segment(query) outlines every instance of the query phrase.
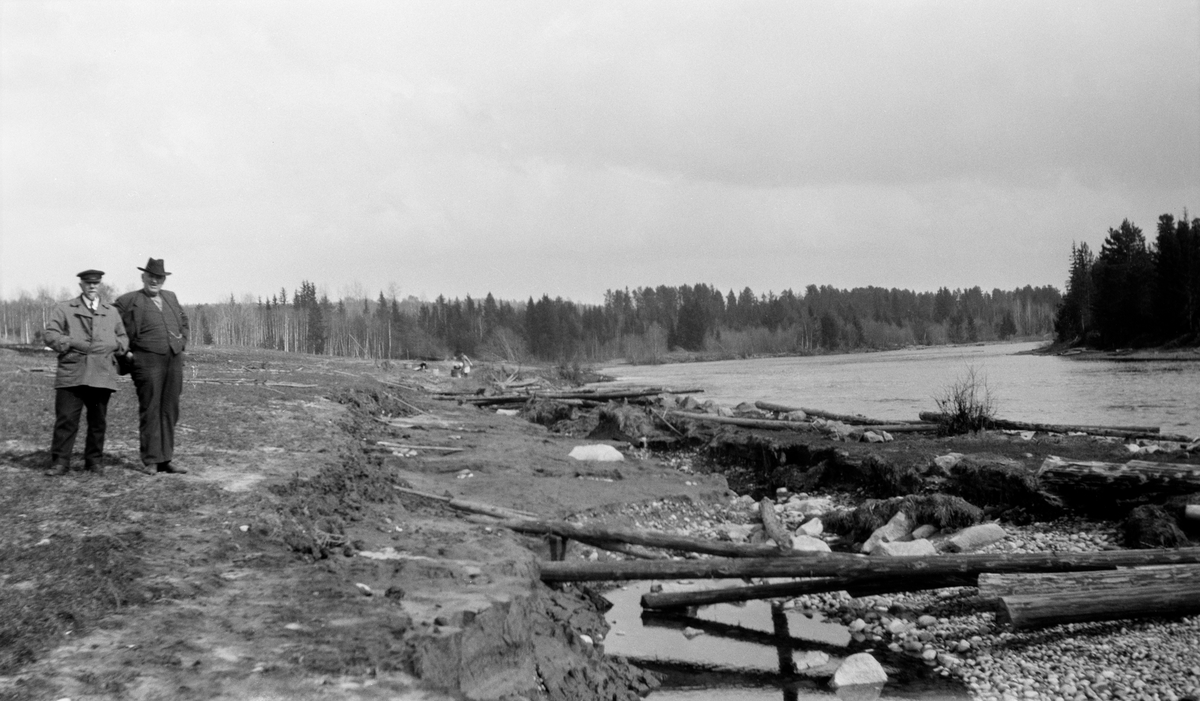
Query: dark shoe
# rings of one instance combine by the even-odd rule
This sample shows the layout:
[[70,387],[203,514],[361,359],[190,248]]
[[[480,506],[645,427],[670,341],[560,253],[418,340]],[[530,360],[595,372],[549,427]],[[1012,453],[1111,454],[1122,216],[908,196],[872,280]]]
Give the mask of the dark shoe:
[[63,476],[69,471],[69,466],[65,463],[54,463],[45,471],[44,475],[52,477]]
[[180,474],[185,474],[189,471],[184,468],[174,465],[169,461],[157,464],[157,473]]
[[98,462],[90,462],[85,464],[84,471],[100,475],[104,474],[104,470],[102,464]]

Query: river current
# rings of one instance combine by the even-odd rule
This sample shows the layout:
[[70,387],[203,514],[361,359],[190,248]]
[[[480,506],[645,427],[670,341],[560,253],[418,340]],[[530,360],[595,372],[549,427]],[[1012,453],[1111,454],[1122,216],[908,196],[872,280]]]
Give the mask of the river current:
[[1066,357],[1019,354],[1039,347],[1038,342],[969,346],[927,347],[883,352],[636,366],[618,365],[599,369],[621,385],[664,386],[676,389],[699,388],[705,391],[696,397],[729,406],[761,400],[788,405],[890,420],[917,420],[919,411],[936,411],[935,399],[972,369],[994,401],[997,418],[1042,423],[1119,426],[1157,426],[1165,433],[1200,436],[1200,361],[1154,361],[1140,362],[1072,359]]

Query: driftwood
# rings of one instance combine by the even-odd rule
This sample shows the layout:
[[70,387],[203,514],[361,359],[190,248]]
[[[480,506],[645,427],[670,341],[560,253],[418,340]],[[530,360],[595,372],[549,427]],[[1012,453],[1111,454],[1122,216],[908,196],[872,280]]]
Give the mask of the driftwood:
[[399,492],[439,502],[457,510],[489,516],[500,519],[529,519],[536,518],[536,514],[529,512],[490,505],[478,502],[433,494],[403,487],[393,486]]
[[759,504],[760,518],[766,535],[775,542],[779,549],[786,552],[792,550],[792,536],[783,527],[775,511],[773,500],[764,497]]
[[795,551],[783,551],[772,545],[746,545],[728,542],[674,535],[651,531],[617,528],[609,528],[591,525],[583,526],[560,521],[549,521],[526,519],[509,519],[493,524],[519,532],[552,535],[587,542],[617,542],[676,551],[693,552],[735,559],[754,558],[773,558],[798,559],[812,554]]
[[761,401],[756,401],[754,406],[765,411],[785,413],[796,411],[801,411],[808,415],[833,420],[852,425],[863,425],[867,426],[874,425],[904,425],[914,422],[909,422],[892,420],[874,419],[858,415],[846,415],[815,409],[788,406]]
[[669,609],[771,598],[793,598],[808,594],[844,590],[854,597],[960,586],[975,586],[977,579],[970,575],[940,575],[930,576],[917,572],[900,575],[892,574],[881,576],[872,575],[853,578],[835,577],[822,577],[801,579],[788,582],[713,589],[672,592],[649,593],[642,596],[641,605],[648,609]]
[[468,448],[460,447],[430,446],[395,443],[381,440],[376,442],[376,445],[383,446],[387,448],[396,449],[429,450],[439,451],[448,453],[465,451]]
[[1094,461],[1072,461],[1050,456],[1044,460],[1038,472],[1038,476],[1043,486],[1055,490],[1069,489],[1155,491],[1174,493],[1200,492],[1200,465],[1177,463],[1162,463],[1138,460],[1131,460],[1124,464]]
[[1056,593],[1005,596],[1000,599],[1001,607],[997,615],[997,622],[1011,624],[1014,629],[1026,629],[1066,623],[1162,616],[1176,617],[1200,613],[1200,583],[1192,580],[1124,588]]
[[[1163,434],[1158,427],[1136,426],[1104,426],[1052,424],[1024,422],[1001,419],[992,419],[988,421],[989,428],[1006,430],[1037,431],[1051,433],[1085,433],[1091,435],[1124,438],[1144,438],[1185,443],[1194,440],[1190,437],[1174,434]],[[919,416],[924,421],[937,423],[945,421],[945,415],[937,412],[920,412]]]
[[1009,596],[1059,593],[1067,591],[1083,592],[1116,589],[1127,590],[1170,583],[1189,582],[1200,584],[1200,565],[1186,564],[1162,566],[1094,571],[1051,573],[1020,573],[1006,574],[986,573],[979,576],[977,585],[981,597],[991,599]]
[[541,579],[546,582],[567,581],[606,581],[662,579],[773,577],[827,577],[860,578],[872,575],[885,576],[923,573],[932,576],[976,576],[985,572],[1053,572],[1108,569],[1163,564],[1200,563],[1200,547],[1174,549],[1140,550],[1120,550],[1084,553],[1071,552],[945,555],[901,557],[872,557],[842,553],[804,553],[800,556],[745,559],[715,558],[704,560],[676,560],[656,562],[556,562],[541,564]]
[[600,391],[596,390],[563,391],[555,392],[534,392],[486,397],[479,396],[463,397],[459,401],[479,406],[525,402],[535,399],[549,399],[556,400],[579,399],[602,401],[637,398],[663,394],[687,394],[704,392],[703,389],[642,388],[638,389]]
[[815,430],[810,423],[767,419],[756,419],[737,417],[725,417],[709,414],[679,411],[671,411],[666,414],[675,418],[705,422],[725,424],[749,428],[756,428],[774,430],[811,431]]

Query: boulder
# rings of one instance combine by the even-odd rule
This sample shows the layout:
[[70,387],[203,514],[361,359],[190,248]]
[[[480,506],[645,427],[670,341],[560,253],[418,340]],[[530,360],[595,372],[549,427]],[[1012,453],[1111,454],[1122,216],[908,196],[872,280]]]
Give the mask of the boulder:
[[938,527],[931,524],[925,524],[914,529],[911,535],[914,540],[925,539],[930,538],[938,533],[939,529]]
[[945,548],[950,552],[956,553],[969,552],[980,549],[1004,539],[1007,535],[1003,528],[995,523],[984,523],[966,528],[950,537],[945,542]]
[[602,462],[617,461],[623,461],[624,457],[622,453],[612,446],[601,444],[596,444],[592,445],[584,445],[573,448],[570,452],[569,457],[581,461],[598,461]]
[[1179,526],[1174,517],[1161,507],[1154,505],[1143,505],[1133,509],[1120,525],[1124,545],[1128,548],[1169,548],[1184,547],[1189,544],[1189,539]]
[[898,511],[885,525],[876,529],[862,546],[862,552],[869,553],[881,542],[894,542],[909,539],[912,528],[909,518],[903,511]]
[[937,548],[927,539],[896,542],[880,542],[870,551],[870,555],[898,557],[926,556],[939,554]]
[[797,422],[806,421],[808,418],[806,412],[799,410],[795,410],[782,414],[781,418],[788,421]]
[[934,458],[931,469],[941,475],[948,476],[952,473],[955,467],[959,464],[963,457],[961,453],[952,452],[946,455],[939,456]]
[[886,683],[888,679],[887,675],[880,663],[870,654],[865,652],[851,655],[845,658],[835,672],[830,682],[831,686],[836,689],[843,687],[850,686],[880,684]]
[[813,536],[799,534],[793,537],[792,544],[792,549],[796,551],[807,552],[830,552],[831,548],[826,542]]
[[818,518],[812,518],[802,524],[795,533],[797,536],[802,535],[812,536],[814,537],[820,535],[824,530],[822,521]]

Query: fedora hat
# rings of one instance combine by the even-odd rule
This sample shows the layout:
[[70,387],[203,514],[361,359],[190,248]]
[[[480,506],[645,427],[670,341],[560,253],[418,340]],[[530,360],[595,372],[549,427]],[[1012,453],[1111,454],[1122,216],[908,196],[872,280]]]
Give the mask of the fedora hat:
[[139,267],[138,270],[154,275],[163,276],[171,275],[171,273],[165,271],[164,260],[162,259],[158,259],[150,258],[145,267]]

